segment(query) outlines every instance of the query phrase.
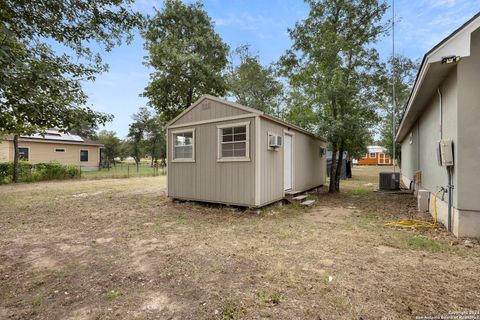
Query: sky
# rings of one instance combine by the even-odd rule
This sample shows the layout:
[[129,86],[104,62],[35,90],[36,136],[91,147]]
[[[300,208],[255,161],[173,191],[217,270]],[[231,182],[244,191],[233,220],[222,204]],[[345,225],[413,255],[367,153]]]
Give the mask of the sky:
[[[204,0],[204,8],[214,22],[216,31],[231,48],[247,43],[251,45],[251,50],[259,55],[262,63],[266,65],[275,62],[292,44],[288,34],[288,28],[294,27],[295,23],[307,17],[309,7],[301,0]],[[103,55],[103,59],[109,66],[109,71],[98,76],[95,82],[84,83],[84,88],[89,97],[89,105],[95,110],[115,115],[114,120],[100,129],[115,130],[120,138],[124,138],[127,134],[132,115],[141,107],[146,105],[147,100],[139,96],[148,82],[150,71],[143,63],[146,54],[141,36],[137,32],[132,43],[122,45]],[[426,52],[469,19],[480,10],[480,0],[395,0],[396,21],[395,34],[395,52],[414,59],[421,59]],[[144,14],[153,14],[154,8],[161,9],[163,1],[137,0],[134,4],[134,8]],[[382,59],[386,59],[392,52],[392,39],[389,35],[374,45],[378,50]],[[390,18],[392,13],[390,8],[385,18]]]

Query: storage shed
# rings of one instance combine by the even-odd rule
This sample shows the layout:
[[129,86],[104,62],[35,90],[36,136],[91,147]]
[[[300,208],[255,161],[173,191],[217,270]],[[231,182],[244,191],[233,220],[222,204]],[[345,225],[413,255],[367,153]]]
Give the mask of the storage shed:
[[324,185],[326,173],[326,141],[315,136],[303,129],[266,114],[258,110],[208,95],[204,95],[167,125],[167,159],[168,163],[167,192],[169,198],[227,204],[250,207],[260,207],[283,199],[287,193],[298,193]]

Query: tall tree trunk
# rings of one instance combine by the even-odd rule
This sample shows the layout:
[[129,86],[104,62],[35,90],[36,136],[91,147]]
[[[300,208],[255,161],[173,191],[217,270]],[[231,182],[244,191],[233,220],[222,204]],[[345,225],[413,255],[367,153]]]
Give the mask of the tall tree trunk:
[[337,145],[336,141],[332,141],[332,157],[330,171],[329,175],[330,175],[329,189],[329,193],[333,193],[337,192],[335,188],[336,183],[335,178],[336,180],[336,176],[337,160],[336,162],[337,154]]
[[344,144],[343,139],[340,144],[338,161],[336,170],[335,175],[335,192],[340,192],[340,182],[342,169],[344,148]]
[[190,87],[189,91],[188,92],[187,99],[187,103],[185,107],[187,108],[191,106],[193,98],[193,87]]
[[13,175],[12,179],[14,183],[20,182],[19,181],[19,145],[18,147],[19,143],[18,140],[19,138],[17,134],[15,134],[13,139],[14,151],[14,158]]

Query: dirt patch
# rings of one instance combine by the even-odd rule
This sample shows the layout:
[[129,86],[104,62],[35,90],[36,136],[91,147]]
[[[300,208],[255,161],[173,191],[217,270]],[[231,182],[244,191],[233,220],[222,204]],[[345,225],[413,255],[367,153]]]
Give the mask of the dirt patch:
[[59,264],[57,260],[49,254],[47,249],[43,248],[37,248],[28,252],[26,260],[35,269],[54,269],[52,270],[58,269]]
[[[336,194],[320,193],[314,207],[306,209],[290,205],[269,207],[257,214],[189,203],[173,203],[164,196],[165,177],[152,178],[42,183],[0,187],[0,318],[32,319],[222,319],[231,317],[251,319],[411,319],[417,316],[448,314],[453,311],[478,309],[480,297],[480,246],[467,247],[442,230],[403,230],[384,227],[386,222],[407,217],[429,220],[429,214],[416,214],[414,197],[375,193],[379,169],[361,168],[361,176],[355,167],[354,179],[341,182],[342,193]],[[73,195],[89,194],[88,200]]]
[[306,218],[316,223],[325,223],[338,224],[342,224],[346,223],[348,218],[353,216],[358,215],[358,211],[352,208],[336,207],[317,207],[310,212],[305,215]]

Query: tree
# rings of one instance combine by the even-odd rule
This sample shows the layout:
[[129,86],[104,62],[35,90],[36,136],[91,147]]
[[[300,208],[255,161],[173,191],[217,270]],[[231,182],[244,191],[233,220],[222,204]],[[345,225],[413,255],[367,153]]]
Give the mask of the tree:
[[111,163],[115,164],[115,158],[120,156],[121,152],[121,140],[117,137],[114,131],[103,130],[98,133],[98,141],[104,145],[103,154],[108,163],[109,168]]
[[353,1],[335,0],[306,0],[311,9],[306,19],[296,23],[295,28],[288,30],[294,46],[281,58],[282,73],[288,77],[290,85],[304,95],[309,107],[318,115],[318,132],[329,140],[332,152],[329,192],[339,192],[341,167],[344,151],[354,150],[360,144],[364,144],[364,140],[368,135],[366,129],[373,126],[377,117],[376,109],[380,102],[377,90],[379,83],[379,72],[380,66],[377,52],[371,45],[386,31],[380,21],[388,5],[378,0],[357,0]]
[[[0,79],[0,134],[10,133],[14,135],[14,168],[13,181],[18,181],[18,135],[23,134],[41,133],[47,128],[55,127],[67,131],[83,123],[102,124],[110,120],[111,116],[96,112],[85,106],[87,98],[81,87],[81,81],[94,80],[96,74],[106,70],[107,66],[103,64],[100,55],[93,52],[91,48],[93,41],[107,52],[123,40],[131,38],[131,30],[140,23],[140,15],[132,12],[130,8],[131,0],[99,0],[94,2],[86,0],[59,1],[53,0],[29,1],[0,0]],[[64,54],[59,54],[50,48],[52,41],[67,49]]]
[[228,47],[214,30],[213,23],[200,2],[185,4],[178,0],[166,0],[162,11],[157,11],[154,17],[150,17],[142,34],[145,40],[145,48],[149,53],[144,64],[153,68],[154,72],[150,74],[150,80],[142,95],[149,99],[148,105],[156,109],[164,122],[168,122],[189,106],[203,94],[209,94],[223,96],[226,91],[226,84],[222,73],[227,63]]
[[145,131],[145,144],[147,153],[151,158],[151,163],[152,167],[155,163],[158,163],[158,160],[166,158],[166,147],[165,126],[160,117],[158,116],[154,116],[147,121]]
[[132,116],[133,121],[129,127],[128,140],[129,150],[129,155],[134,158],[134,160],[137,166],[137,170],[138,172],[138,167],[141,160],[146,154],[145,141],[145,133],[148,123],[151,119],[151,112],[145,107],[141,107],[138,112]]
[[[230,95],[234,96],[237,102],[243,105],[258,109],[269,114],[278,114],[279,112],[283,90],[283,86],[281,82],[277,80],[274,70],[272,66],[265,67],[261,65],[259,57],[250,53],[248,45],[242,45],[234,50],[232,54],[229,68],[227,75],[227,81],[228,91]],[[235,65],[235,58],[239,58],[239,64]]]
[[[401,55],[389,58],[388,64],[393,67],[389,68],[385,67],[385,71],[382,89],[382,93],[384,98],[384,105],[383,116],[380,128],[380,136],[381,134],[380,144],[385,147],[389,156],[393,158],[393,144],[394,134],[392,116],[393,111],[392,100],[392,81],[394,78],[395,84],[395,100],[396,104],[395,117],[395,135],[398,129],[404,113],[408,99],[416,78],[416,73],[419,67],[418,61],[414,61],[407,57]],[[398,160],[401,156],[401,145],[396,142],[396,157]]]

